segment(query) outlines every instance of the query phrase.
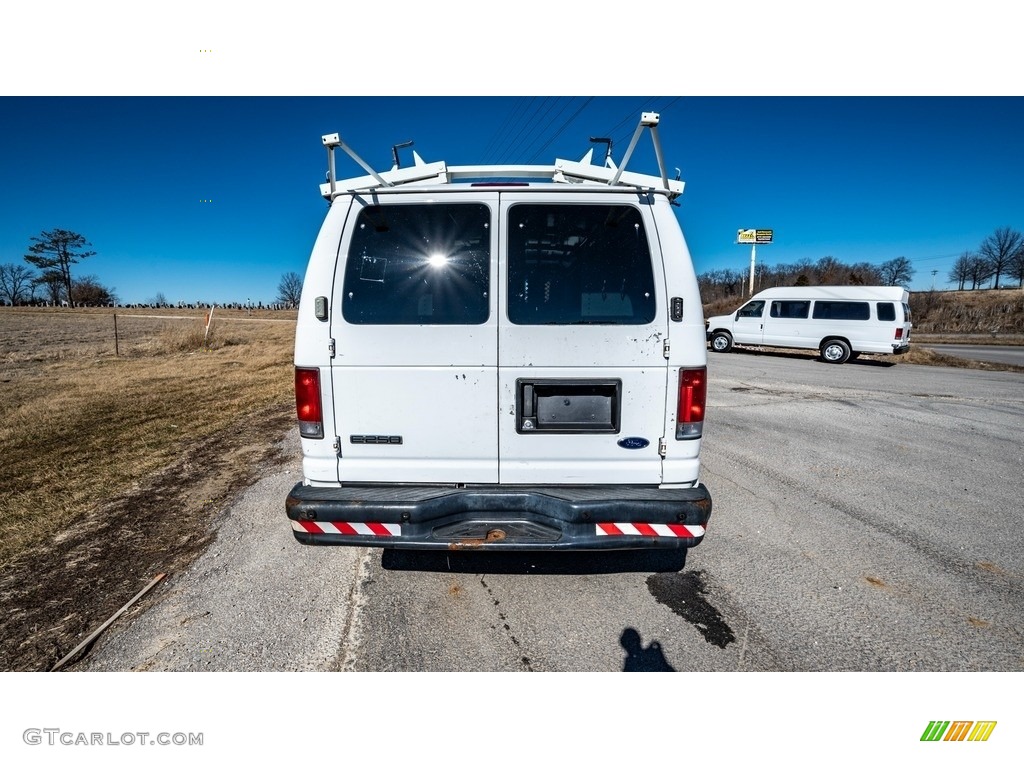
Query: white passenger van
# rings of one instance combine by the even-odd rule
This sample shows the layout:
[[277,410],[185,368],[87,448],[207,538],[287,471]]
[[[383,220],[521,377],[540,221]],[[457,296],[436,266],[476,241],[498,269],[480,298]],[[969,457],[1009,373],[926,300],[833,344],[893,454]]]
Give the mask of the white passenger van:
[[[329,180],[320,190],[330,204],[305,274],[295,341],[296,398],[303,458],[303,477],[286,499],[286,514],[300,543],[431,549],[588,550],[691,547],[703,539],[711,510],[711,496],[698,477],[706,392],[706,344],[701,300],[691,259],[672,205],[684,183],[666,178],[657,131],[658,115],[645,112],[621,163],[559,160],[550,166],[448,166],[443,162],[425,163],[413,152],[414,165],[385,172],[375,172],[335,134],[327,136]],[[661,169],[660,178],[623,170],[643,130],[650,132]],[[334,149],[341,147],[370,174],[345,181],[334,178]]]
[[729,352],[735,344],[791,348],[817,349],[823,362],[841,364],[863,353],[880,354],[902,354],[908,351],[912,325],[908,291],[901,287],[877,286],[798,286],[769,288],[758,293],[732,314],[708,318],[707,337],[714,352]]

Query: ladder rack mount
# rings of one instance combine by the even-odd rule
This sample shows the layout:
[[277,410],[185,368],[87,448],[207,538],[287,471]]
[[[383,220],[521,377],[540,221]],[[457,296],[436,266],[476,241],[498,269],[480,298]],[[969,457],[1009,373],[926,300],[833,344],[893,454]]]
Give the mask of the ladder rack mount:
[[[377,172],[343,141],[338,133],[323,135],[322,140],[328,155],[327,183],[320,185],[321,195],[330,202],[339,194],[364,191],[384,191],[405,185],[432,185],[474,180],[523,180],[534,179],[557,183],[591,184],[597,187],[629,187],[667,195],[672,201],[683,193],[684,184],[681,180],[668,180],[657,128],[660,119],[658,113],[643,113],[619,167],[608,152],[602,165],[593,164],[593,147],[578,161],[557,159],[553,165],[505,165],[449,166],[443,161],[427,163],[413,150],[413,166],[402,168],[397,161],[390,171]],[[629,172],[625,169],[645,128],[650,131],[661,176]],[[335,150],[341,148],[369,175],[341,180],[336,177]]]

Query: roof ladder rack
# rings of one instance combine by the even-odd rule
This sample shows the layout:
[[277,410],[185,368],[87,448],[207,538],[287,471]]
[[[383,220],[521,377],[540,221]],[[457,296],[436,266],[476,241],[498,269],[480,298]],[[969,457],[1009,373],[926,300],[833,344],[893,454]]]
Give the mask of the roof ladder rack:
[[[382,192],[406,184],[449,184],[456,180],[503,179],[534,179],[565,183],[588,183],[611,187],[622,186],[666,193],[671,201],[682,194],[684,183],[677,178],[671,182],[668,178],[657,128],[660,118],[657,113],[645,112],[641,117],[620,166],[616,166],[611,157],[610,140],[608,149],[602,165],[593,164],[593,147],[579,161],[557,160],[551,166],[515,165],[448,166],[444,161],[427,163],[413,150],[414,166],[401,169],[397,155],[397,149],[412,146],[410,142],[392,147],[395,163],[390,171],[378,173],[346,144],[337,132],[321,137],[328,154],[327,184],[321,185],[321,195],[331,202],[339,193],[374,190]],[[650,130],[661,177],[625,171],[645,127]],[[337,180],[334,153],[341,147],[369,176]]]
[[663,185],[665,189],[669,189],[669,185],[659,138],[657,131],[657,127],[661,117],[655,112],[642,113],[640,121],[635,131],[617,172],[608,184],[613,185],[617,184],[635,148],[641,133],[645,127],[650,129],[656,156]]

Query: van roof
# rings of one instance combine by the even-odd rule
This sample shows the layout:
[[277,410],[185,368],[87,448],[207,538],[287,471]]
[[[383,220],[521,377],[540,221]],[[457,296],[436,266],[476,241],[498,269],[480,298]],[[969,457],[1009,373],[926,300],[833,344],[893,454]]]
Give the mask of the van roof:
[[749,300],[760,299],[777,299],[781,298],[802,299],[868,300],[897,301],[905,301],[909,296],[909,291],[901,286],[843,286],[799,286],[777,287],[765,289],[752,296]]

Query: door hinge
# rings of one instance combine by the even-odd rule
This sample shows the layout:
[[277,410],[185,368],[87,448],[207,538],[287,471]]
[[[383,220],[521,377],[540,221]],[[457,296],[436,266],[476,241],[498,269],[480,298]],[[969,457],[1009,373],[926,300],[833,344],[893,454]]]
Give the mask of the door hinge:
[[341,455],[341,440],[340,436],[336,436],[333,442],[333,448],[336,454],[340,457]]
[[335,339],[329,339],[329,349],[330,359],[334,359],[336,355],[336,344]]
[[666,338],[663,343],[663,356],[668,360],[670,356],[671,344],[670,340]]
[[659,456],[663,458],[667,456],[667,443],[664,437],[659,438],[659,445],[658,450]]

